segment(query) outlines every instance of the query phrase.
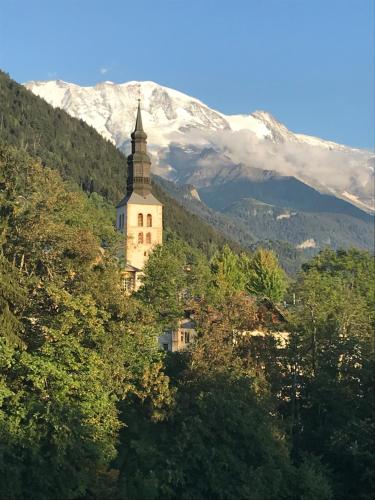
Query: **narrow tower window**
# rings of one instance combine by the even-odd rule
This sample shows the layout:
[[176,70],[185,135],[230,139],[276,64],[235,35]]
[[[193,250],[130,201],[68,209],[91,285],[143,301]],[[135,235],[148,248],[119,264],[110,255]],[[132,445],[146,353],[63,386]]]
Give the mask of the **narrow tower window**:
[[139,213],[138,216],[138,226],[143,227],[143,214]]
[[138,244],[143,244],[144,240],[143,235],[144,234],[140,232],[139,234],[138,232]]
[[146,236],[146,244],[151,244],[151,233],[147,233]]
[[152,227],[152,216],[151,214],[147,214],[147,227]]

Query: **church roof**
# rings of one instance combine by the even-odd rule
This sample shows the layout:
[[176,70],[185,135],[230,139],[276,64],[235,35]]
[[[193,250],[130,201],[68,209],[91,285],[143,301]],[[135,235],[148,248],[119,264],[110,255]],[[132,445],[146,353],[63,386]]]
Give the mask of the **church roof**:
[[135,128],[131,135],[132,139],[137,139],[143,141],[145,141],[147,137],[146,133],[144,132],[142,120],[140,103],[140,99],[139,98],[138,103],[137,114]]
[[144,131],[143,128],[141,112],[140,103],[140,98],[138,101],[137,117],[136,118],[135,130],[133,131]]
[[118,208],[127,204],[148,205],[155,205],[162,206],[162,203],[156,199],[154,195],[151,193],[146,194],[148,195],[143,196],[133,191],[130,195],[128,194],[117,204],[117,208]]

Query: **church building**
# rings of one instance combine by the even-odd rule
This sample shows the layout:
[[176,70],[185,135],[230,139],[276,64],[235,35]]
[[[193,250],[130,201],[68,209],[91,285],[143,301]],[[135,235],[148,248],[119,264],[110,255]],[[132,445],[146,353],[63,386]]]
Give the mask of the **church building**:
[[128,170],[127,183],[127,192],[125,196],[117,206],[117,229],[124,234],[124,255],[125,259],[124,280],[124,287],[127,292],[139,289],[141,282],[142,271],[147,261],[150,252],[157,245],[162,244],[163,232],[163,206],[152,193],[150,173],[151,163],[150,158],[147,153],[147,136],[143,129],[140,105],[140,100],[138,106],[135,128],[131,136],[131,153],[127,159]]

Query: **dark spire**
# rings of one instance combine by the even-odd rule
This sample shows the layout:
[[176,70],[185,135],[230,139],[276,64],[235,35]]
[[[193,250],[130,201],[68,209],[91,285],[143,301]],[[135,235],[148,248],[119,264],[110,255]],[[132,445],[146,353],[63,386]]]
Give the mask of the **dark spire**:
[[127,191],[130,195],[133,191],[144,196],[151,192],[150,171],[151,162],[147,152],[147,136],[143,129],[140,102],[139,98],[135,128],[131,135],[132,143],[132,154],[128,156],[128,174]]
[[142,100],[138,99],[138,105],[136,121],[135,128],[134,132],[139,131],[140,131],[144,132],[143,127],[142,120],[140,103],[141,101]]

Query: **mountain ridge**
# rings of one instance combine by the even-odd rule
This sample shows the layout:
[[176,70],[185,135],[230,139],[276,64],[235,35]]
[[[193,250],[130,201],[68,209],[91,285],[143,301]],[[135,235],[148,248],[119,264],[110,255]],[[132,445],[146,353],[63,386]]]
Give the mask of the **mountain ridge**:
[[198,99],[150,81],[144,82],[131,81],[119,84],[107,81],[98,83],[94,86],[84,87],[65,81],[29,81],[25,86],[54,106],[63,108],[71,115],[84,120],[123,150],[128,148],[130,132],[134,122],[136,100],[141,97],[144,123],[148,134],[150,149],[154,156],[155,173],[170,180],[194,183],[192,178],[186,178],[183,165],[177,166],[169,161],[171,146],[188,152],[191,147],[203,149],[212,148],[211,165],[219,163],[226,159],[226,168],[228,172],[237,164],[243,164],[242,175],[246,178],[253,167],[273,171],[283,176],[291,175],[321,192],[329,193],[359,207],[362,210],[373,211],[373,193],[372,184],[374,172],[375,158],[372,152],[350,147],[304,134],[294,134],[267,111],[259,111],[246,115],[226,115],[209,107]]
[[[106,86],[127,88],[125,87],[148,87],[161,89],[177,96],[181,99],[188,99],[201,105],[228,120],[233,131],[240,130],[247,127],[243,122],[241,127],[241,121],[250,120],[254,118],[261,120],[264,124],[268,124],[278,128],[284,132],[281,136],[289,134],[290,137],[296,137],[302,141],[311,142],[330,148],[342,149],[356,151],[370,151],[362,148],[346,145],[327,139],[323,139],[317,136],[301,133],[292,132],[268,111],[264,110],[257,110],[248,114],[244,113],[229,115],[211,108],[199,99],[167,86],[161,85],[151,80],[141,81],[134,80],[121,83],[116,83],[109,80],[99,82],[94,85],[83,86],[63,80],[59,79],[57,80],[31,80],[22,84],[28,89],[37,94],[37,88],[41,89],[46,86],[50,86],[64,87],[68,92],[71,88],[88,91],[105,88]],[[271,135],[269,130],[259,131],[259,135]],[[135,111],[131,114],[135,117]]]

